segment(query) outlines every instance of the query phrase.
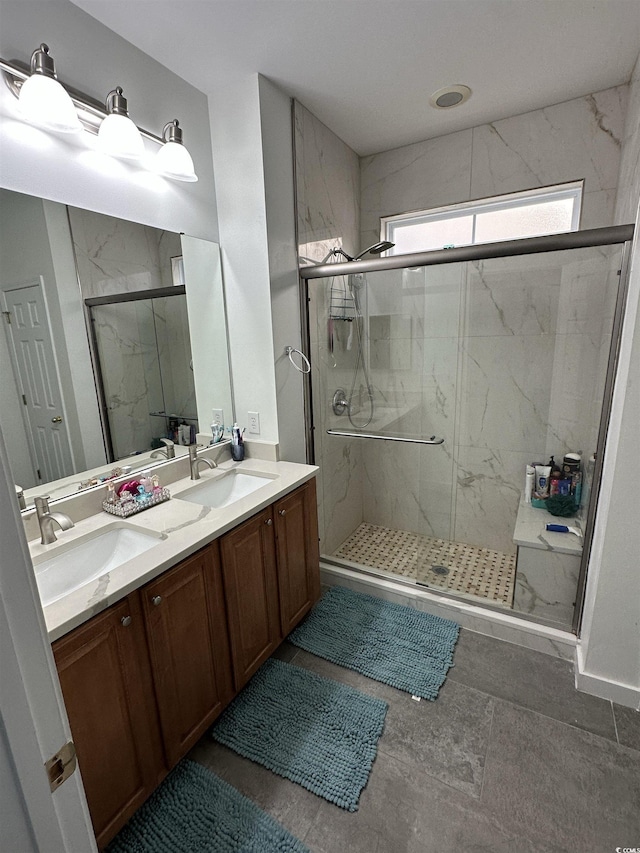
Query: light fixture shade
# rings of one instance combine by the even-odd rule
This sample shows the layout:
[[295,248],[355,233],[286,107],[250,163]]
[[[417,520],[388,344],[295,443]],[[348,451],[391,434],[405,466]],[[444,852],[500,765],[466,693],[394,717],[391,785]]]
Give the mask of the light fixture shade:
[[143,141],[140,132],[134,123],[129,117],[115,113],[106,116],[101,123],[98,132],[98,146],[103,152],[115,157],[133,160],[139,160],[144,156],[145,150]]
[[188,151],[182,143],[182,131],[177,120],[166,124],[163,130],[163,137],[164,143],[157,153],[155,160],[155,170],[165,176],[179,181],[194,182],[198,180],[194,167],[193,161]]
[[60,83],[51,77],[38,73],[33,73],[21,86],[19,97],[19,107],[25,118],[32,123],[52,131],[64,133],[75,133],[83,130],[71,98]]

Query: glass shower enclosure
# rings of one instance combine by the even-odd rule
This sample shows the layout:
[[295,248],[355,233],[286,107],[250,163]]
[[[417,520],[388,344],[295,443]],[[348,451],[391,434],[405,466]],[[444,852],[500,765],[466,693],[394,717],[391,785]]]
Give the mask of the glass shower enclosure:
[[[311,370],[308,398],[313,458],[320,467],[318,482],[321,547],[324,561],[435,593],[510,611],[558,628],[576,630],[597,489],[624,298],[624,247],[633,230],[627,226],[578,233],[301,269],[306,299]],[[558,518],[524,501],[526,465],[561,462],[568,452],[580,454],[584,481],[577,511],[570,519]],[[546,525],[555,521],[579,529],[580,535],[547,532]]]

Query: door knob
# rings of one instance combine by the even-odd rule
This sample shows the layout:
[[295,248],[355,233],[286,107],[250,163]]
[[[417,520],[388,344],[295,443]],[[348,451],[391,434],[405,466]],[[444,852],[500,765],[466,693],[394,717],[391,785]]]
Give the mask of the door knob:
[[56,416],[51,419],[51,422],[55,424],[57,423],[61,423],[63,420],[64,419],[60,416]]
[[161,602],[162,601],[162,597],[160,595],[156,595],[151,598],[151,601],[154,606],[158,606]]
[[125,616],[123,616],[120,621],[123,627],[129,627],[132,621],[132,617],[129,615]]

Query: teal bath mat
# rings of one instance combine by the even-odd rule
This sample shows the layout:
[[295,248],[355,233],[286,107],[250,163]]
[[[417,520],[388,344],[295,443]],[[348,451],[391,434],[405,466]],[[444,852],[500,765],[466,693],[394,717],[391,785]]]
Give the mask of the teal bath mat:
[[450,667],[459,631],[457,623],[374,597],[336,586],[330,589],[317,604],[304,622],[286,638],[294,645],[337,664],[354,670],[373,679],[426,699],[435,699]]
[[355,689],[278,660],[270,659],[260,669],[213,726],[212,736],[220,743],[350,812],[357,810],[360,793],[366,784],[377,750],[377,743],[383,728],[387,705],[383,700],[365,695]]
[[307,847],[235,789],[210,771],[195,762],[183,760],[169,775],[160,786],[107,847],[105,853],[205,853],[310,853]]

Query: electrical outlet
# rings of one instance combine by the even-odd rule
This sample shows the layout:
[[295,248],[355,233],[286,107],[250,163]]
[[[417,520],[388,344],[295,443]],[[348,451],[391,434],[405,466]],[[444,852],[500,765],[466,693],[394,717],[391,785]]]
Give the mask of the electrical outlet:
[[255,412],[248,412],[248,432],[252,434],[260,434],[260,418],[259,413]]
[[219,425],[224,425],[223,409],[212,409],[212,423]]

